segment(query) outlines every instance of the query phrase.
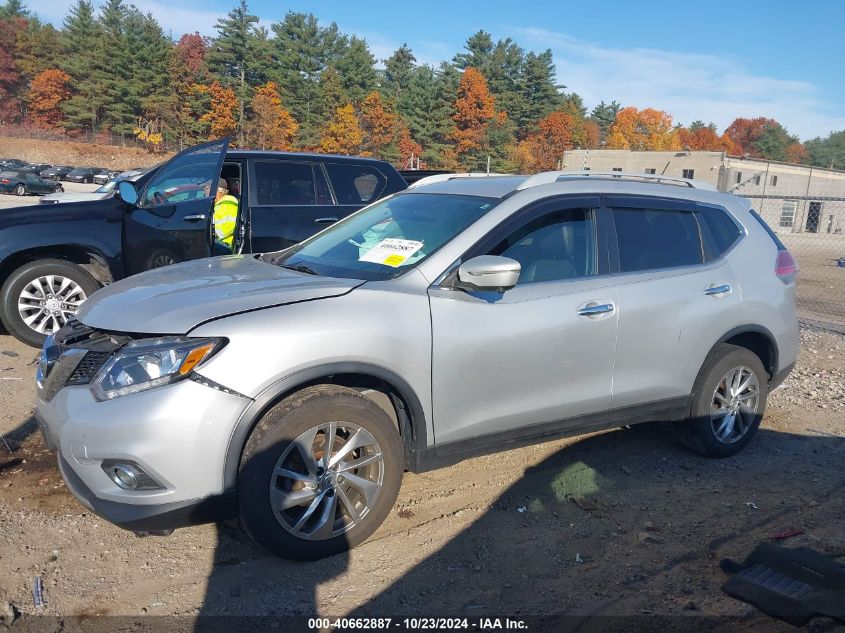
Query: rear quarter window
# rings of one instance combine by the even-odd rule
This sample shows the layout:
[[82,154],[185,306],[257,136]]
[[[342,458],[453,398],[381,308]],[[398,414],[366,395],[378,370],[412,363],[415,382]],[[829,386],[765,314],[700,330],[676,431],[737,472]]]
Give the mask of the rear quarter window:
[[713,207],[699,205],[697,215],[706,249],[707,259],[714,259],[719,257],[731,248],[738,240],[741,234],[740,228],[727,211],[719,207]]
[[374,167],[362,165],[331,163],[326,163],[326,168],[339,205],[364,205],[377,200],[383,193],[387,184],[387,179],[379,170]]

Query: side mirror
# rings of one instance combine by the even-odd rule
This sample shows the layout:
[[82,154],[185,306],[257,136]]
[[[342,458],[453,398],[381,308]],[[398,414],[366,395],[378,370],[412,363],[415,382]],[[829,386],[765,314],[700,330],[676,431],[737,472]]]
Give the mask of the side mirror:
[[482,291],[490,291],[503,292],[512,288],[517,284],[521,270],[520,263],[510,258],[499,256],[484,255],[473,258],[461,264],[457,272],[457,282],[456,287]]
[[123,179],[118,184],[117,188],[119,197],[126,203],[132,205],[136,204],[138,200],[138,192],[132,183]]

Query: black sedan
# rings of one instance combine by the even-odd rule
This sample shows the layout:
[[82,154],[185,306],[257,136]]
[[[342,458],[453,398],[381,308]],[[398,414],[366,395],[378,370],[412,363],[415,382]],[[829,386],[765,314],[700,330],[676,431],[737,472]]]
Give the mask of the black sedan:
[[85,183],[92,183],[95,175],[102,173],[107,170],[102,168],[92,167],[81,167],[73,170],[66,175],[65,180],[72,182]]
[[62,185],[52,181],[44,179],[34,172],[28,171],[17,171],[9,170],[0,172],[0,193],[12,193],[16,195],[21,196],[28,194],[42,194],[53,193],[63,191]]
[[53,166],[40,172],[40,177],[47,179],[57,181],[65,180],[68,173],[74,170],[75,168],[71,166]]
[[27,163],[19,159],[13,159],[4,159],[0,160],[0,166],[4,169],[18,169],[25,166]]

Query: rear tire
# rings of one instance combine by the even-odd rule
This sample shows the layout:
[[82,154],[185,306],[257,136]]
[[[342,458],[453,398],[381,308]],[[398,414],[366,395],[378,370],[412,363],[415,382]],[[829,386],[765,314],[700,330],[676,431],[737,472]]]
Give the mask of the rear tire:
[[21,184],[19,184],[15,187],[14,191],[15,195],[20,196],[24,196],[26,193],[26,189],[25,185]]
[[[315,560],[343,552],[364,541],[380,526],[393,506],[401,484],[403,450],[399,434],[389,416],[373,401],[348,388],[334,385],[316,385],[293,394],[268,411],[253,430],[243,451],[238,479],[239,512],[241,525],[255,542],[276,555],[293,560]],[[328,458],[324,449],[327,441],[331,441]]]
[[757,355],[745,348],[727,344],[722,344],[714,350],[705,362],[694,385],[690,419],[675,424],[677,436],[681,443],[692,450],[713,458],[726,458],[739,453],[751,440],[756,433],[762,419],[767,400],[769,375]]
[[[90,274],[77,264],[57,259],[45,259],[29,263],[17,269],[8,277],[0,290],[0,319],[8,332],[20,341],[35,347],[40,347],[48,335],[57,329],[56,325],[62,325],[78,308],[78,304],[98,289],[100,285]],[[39,313],[40,302],[57,301],[56,310],[59,314],[55,320],[47,317],[47,306]],[[33,328],[24,320],[35,315],[32,325],[37,327],[44,321],[43,332]],[[47,278],[55,284],[52,290],[47,288]],[[22,313],[19,304],[32,305],[32,309],[24,308]],[[71,282],[63,287],[63,280]],[[44,296],[42,300],[38,288]]]

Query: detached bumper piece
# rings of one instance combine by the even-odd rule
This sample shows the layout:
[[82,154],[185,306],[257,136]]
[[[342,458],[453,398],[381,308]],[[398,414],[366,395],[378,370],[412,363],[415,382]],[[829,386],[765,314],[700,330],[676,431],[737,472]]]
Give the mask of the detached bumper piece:
[[236,497],[234,492],[189,501],[149,505],[139,505],[115,502],[98,498],[76,474],[59,452],[58,459],[59,469],[68,488],[80,502],[89,510],[121,528],[143,535],[167,534],[177,528],[226,520],[236,517]]

